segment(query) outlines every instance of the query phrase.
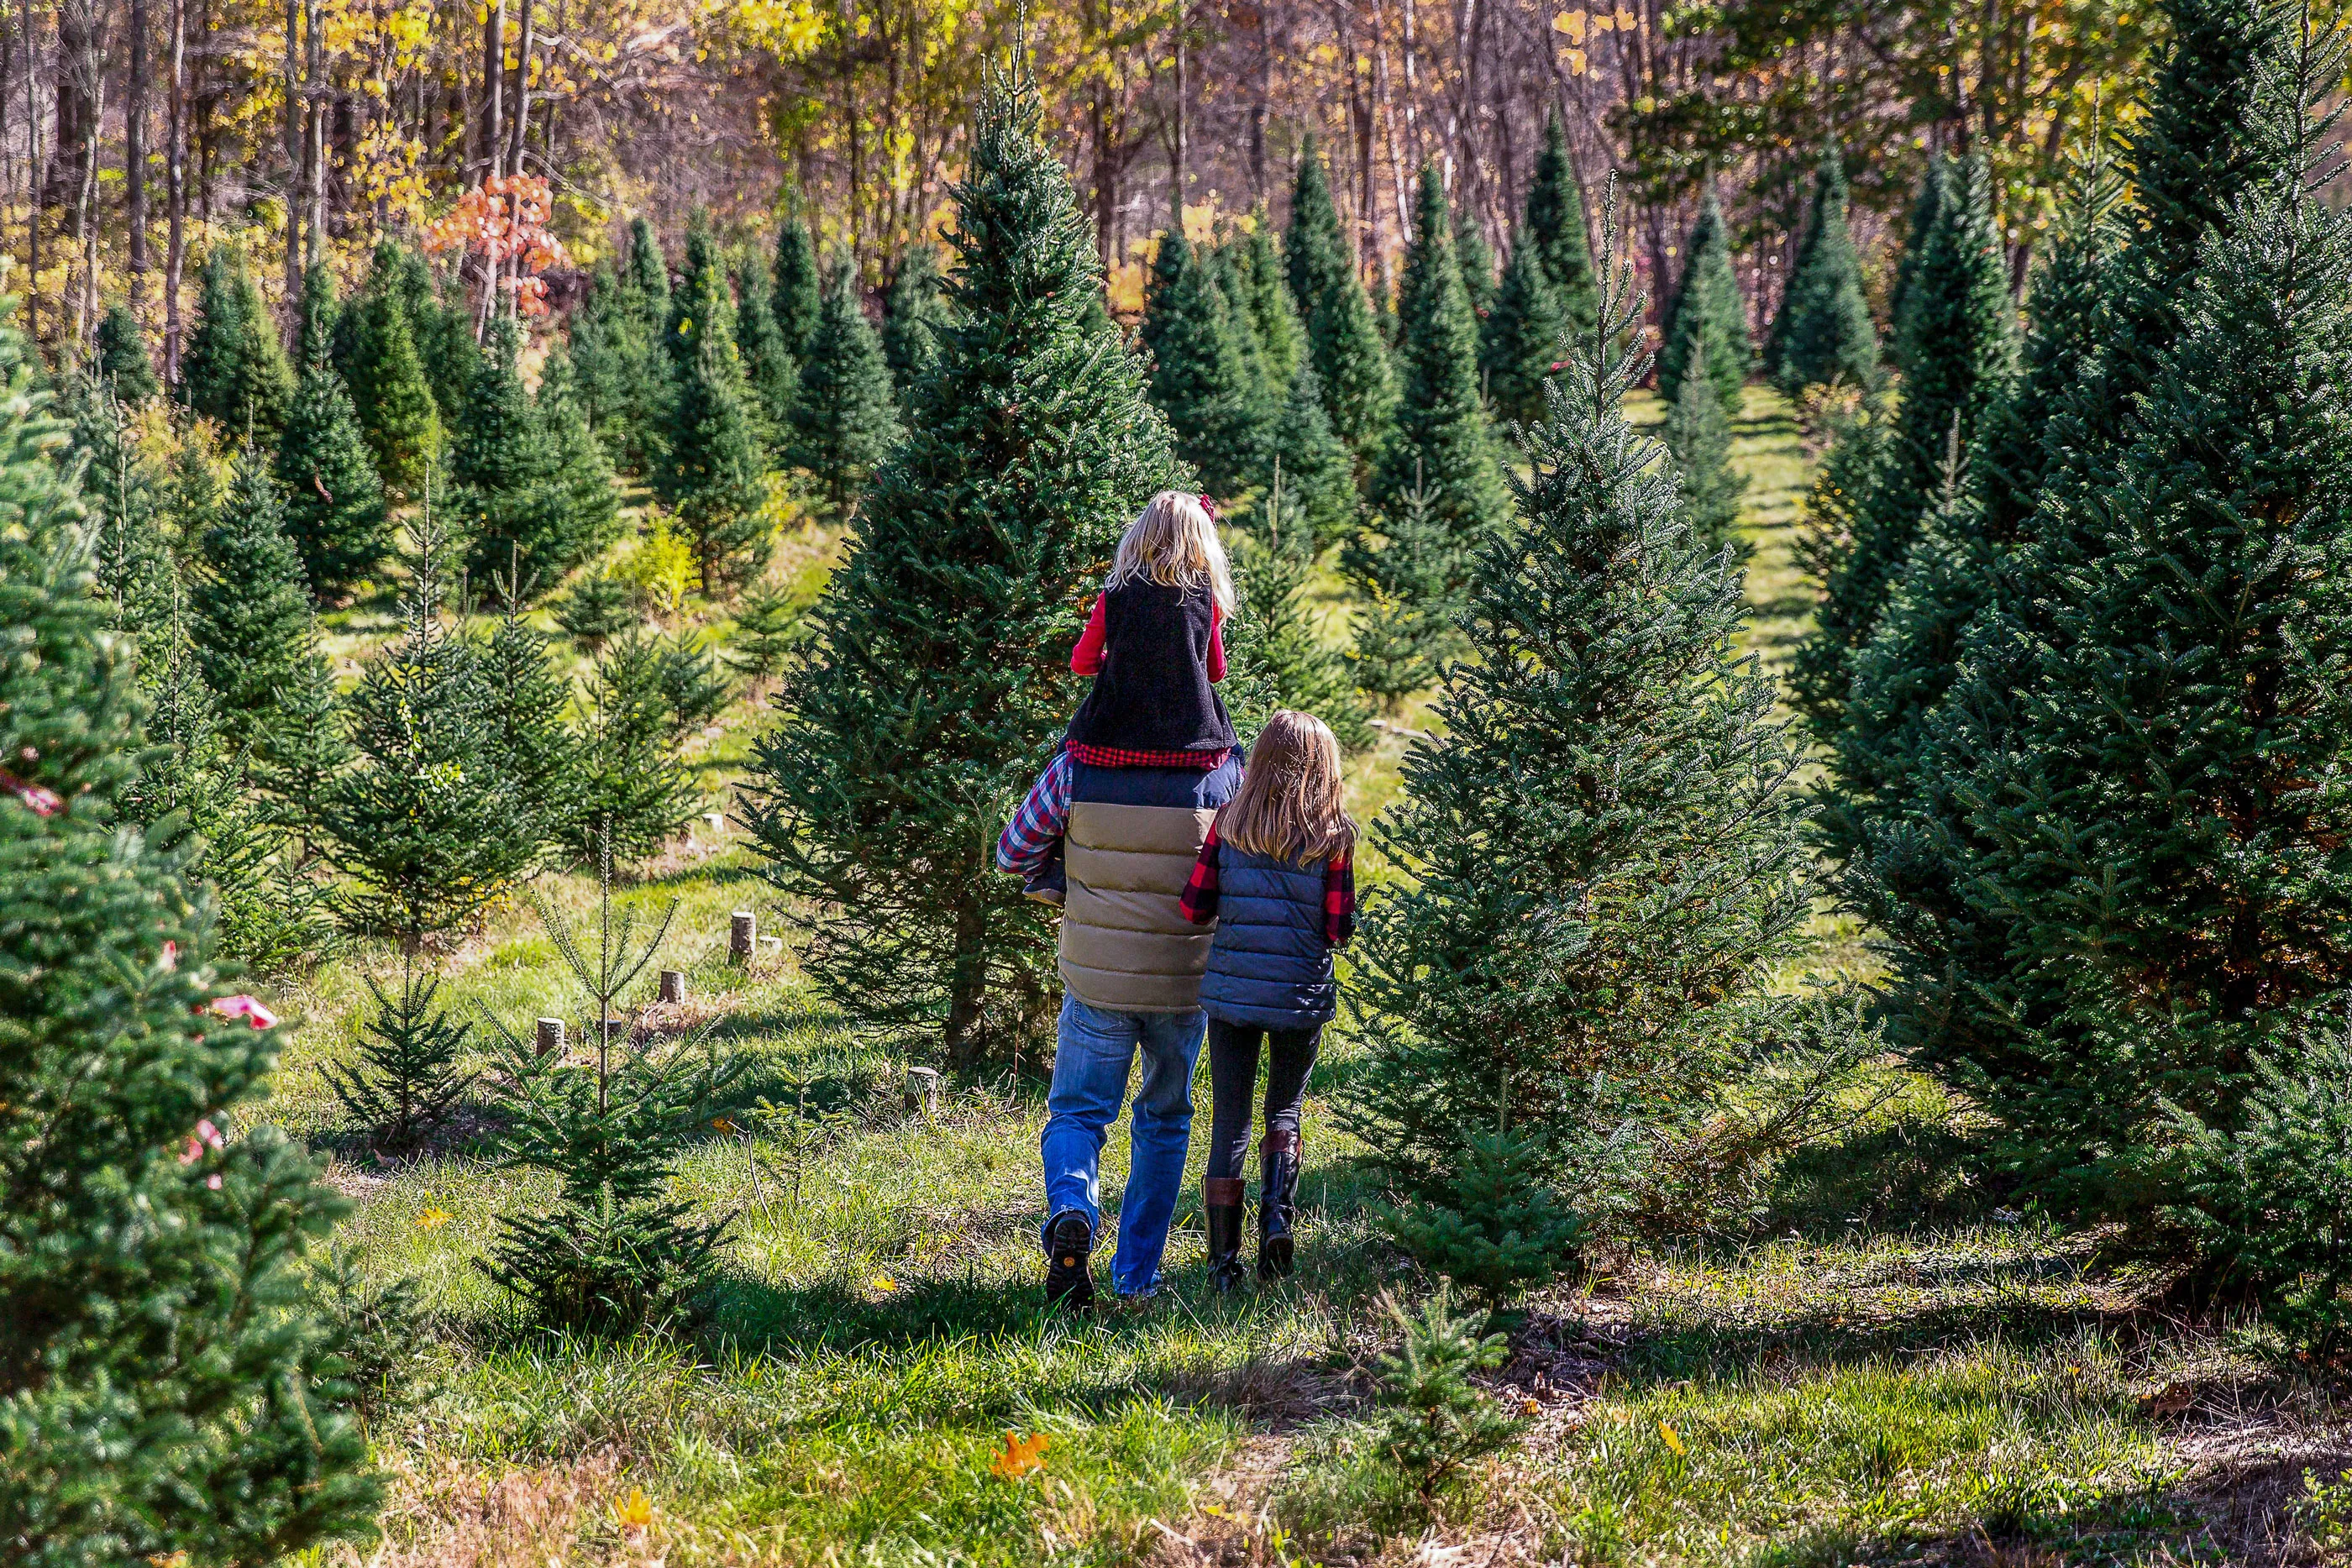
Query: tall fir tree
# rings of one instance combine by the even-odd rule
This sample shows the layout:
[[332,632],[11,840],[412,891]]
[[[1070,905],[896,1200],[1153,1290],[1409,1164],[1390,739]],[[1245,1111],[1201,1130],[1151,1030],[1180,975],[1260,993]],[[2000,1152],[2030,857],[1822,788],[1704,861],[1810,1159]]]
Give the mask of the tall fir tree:
[[108,607],[91,590],[87,534],[71,485],[53,463],[65,434],[34,391],[26,346],[0,346],[0,482],[9,493],[12,527],[0,531],[0,622],[12,630],[0,669],[0,874],[10,913],[0,932],[0,1309],[10,1353],[0,1360],[0,1538],[18,1563],[70,1565],[149,1561],[268,1562],[335,1540],[368,1541],[380,1495],[362,1436],[341,1412],[333,1334],[313,1293],[306,1253],[344,1211],[309,1160],[262,1113],[278,1041],[215,958],[213,900],[186,876],[187,854],[138,831],[121,809],[147,747],[127,644],[107,635]]
[[1483,225],[1468,207],[1456,210],[1454,218],[1454,242],[1456,259],[1475,316],[1483,321],[1494,302],[1498,285],[1493,251],[1487,241]]
[[754,249],[739,246],[731,263],[735,297],[736,345],[744,372],[773,444],[781,449],[787,431],[800,366],[786,346],[773,311],[772,277],[765,261]]
[[938,249],[929,244],[909,245],[898,256],[885,299],[881,338],[884,355],[902,410],[908,405],[913,384],[937,360],[937,332],[947,321],[947,302]]
[[574,740],[581,761],[572,809],[564,823],[563,841],[575,863],[594,866],[605,860],[621,866],[656,853],[692,816],[701,803],[693,775],[679,754],[680,733],[664,678],[665,665],[658,643],[634,629],[606,644],[590,672]]
[[344,314],[347,351],[339,361],[349,394],[382,486],[397,497],[421,500],[427,466],[438,457],[442,439],[442,417],[425,369],[400,278],[401,262],[399,246],[388,240],[379,243],[365,287]]
[[591,428],[583,407],[579,380],[569,354],[561,344],[551,347],[542,362],[541,385],[535,402],[542,443],[551,465],[554,505],[562,520],[558,532],[562,549],[538,564],[542,590],[552,586],[551,579],[599,553],[618,537],[622,526],[612,465],[605,446]]
[[95,332],[96,371],[107,382],[114,397],[125,403],[136,403],[156,395],[161,389],[137,319],[128,306],[119,301],[110,306]]
[[1834,736],[1849,692],[1854,654],[1874,634],[1924,517],[1938,499],[1954,441],[1962,454],[1970,450],[1984,422],[2007,398],[2015,371],[2017,333],[2003,245],[1992,215],[1985,167],[1973,158],[1956,166],[1907,301],[1903,396],[1887,441],[1853,516],[1853,533],[1830,556],[1814,630],[1801,646],[1790,674],[1796,702],[1824,739]]
[[1601,1221],[1723,1106],[1742,1069],[1789,1030],[1800,998],[1774,995],[1773,973],[1801,949],[1810,909],[1802,808],[1787,787],[1801,758],[1773,717],[1775,682],[1740,652],[1743,585],[1684,528],[1675,479],[1620,412],[1638,364],[1626,340],[1638,314],[1625,271],[1612,269],[1598,327],[1576,347],[1546,423],[1530,433],[1518,528],[1489,538],[1465,621],[1474,654],[1453,667],[1425,737],[1407,753],[1403,800],[1383,819],[1376,840],[1409,878],[1366,914],[1356,977],[1370,1060],[1345,1098],[1345,1114],[1407,1193],[1447,1194],[1471,1157],[1470,1139],[1499,1128],[1521,1139],[1526,1167]]
[[791,465],[810,476],[824,516],[838,521],[853,515],[874,472],[898,439],[899,429],[888,369],[879,337],[865,315],[853,270],[845,265],[837,269],[824,299],[824,310],[800,371],[798,392],[792,407],[787,456]]
[[1181,233],[1161,236],[1140,336],[1150,361],[1150,395],[1175,436],[1177,455],[1192,465],[1212,495],[1233,496],[1264,468],[1272,415],[1260,378],[1251,372],[1211,253],[1196,250]]
[[1045,143],[1035,81],[1018,57],[984,89],[965,179],[956,191],[954,321],[940,333],[940,364],[918,388],[907,439],[875,480],[851,552],[814,612],[814,645],[777,705],[790,717],[759,742],[747,810],[772,881],[818,910],[803,964],[829,995],[864,1023],[939,1028],[950,1056],[963,1061],[1037,1047],[1052,1030],[1054,930],[989,858],[1005,803],[1024,789],[1077,695],[1065,659],[1121,528],[1175,473],[1164,424],[1144,401],[1140,367],[1091,320],[1101,276],[1092,235],[1062,166]]
[[823,316],[824,282],[815,241],[809,225],[797,213],[787,215],[779,228],[772,271],[772,309],[784,349],[798,362],[805,359]]
[[331,286],[321,268],[312,269],[318,280],[306,294],[303,338],[307,356],[276,452],[275,471],[284,501],[284,526],[300,553],[312,595],[322,601],[337,597],[378,566],[391,547],[391,526],[383,487],[351,395],[331,356],[333,330]]
[[226,715],[265,725],[313,649],[315,617],[299,550],[285,530],[282,500],[278,486],[259,457],[248,450],[237,458],[227,494],[197,545],[188,601],[188,629],[205,680]]
[[[694,551],[704,593],[755,577],[768,549],[763,454],[733,336],[731,298],[707,218],[698,212],[689,227],[685,259],[664,340],[672,399],[664,426],[664,453],[656,489],[677,513]],[[776,309],[784,311],[781,280]],[[804,353],[808,340],[803,338],[795,354]]]
[[1284,264],[1277,253],[1270,218],[1260,206],[1247,235],[1239,242],[1238,267],[1249,324],[1253,328],[1263,357],[1267,381],[1279,393],[1293,385],[1298,367],[1307,355],[1306,330],[1298,305],[1286,280]]
[[494,764],[490,752],[490,693],[477,645],[441,622],[444,586],[439,562],[446,549],[429,516],[415,524],[401,637],[372,658],[347,703],[356,764],[339,777],[320,805],[328,860],[349,879],[343,914],[353,927],[387,934],[414,954],[426,936],[461,927],[527,874],[541,850],[536,824],[520,789]]
[[1236,535],[1234,567],[1244,611],[1233,623],[1234,652],[1267,682],[1267,706],[1306,711],[1324,720],[1349,751],[1363,750],[1375,737],[1345,654],[1327,641],[1307,599],[1315,558],[1316,538],[1310,518],[1282,470],[1272,476],[1265,495],[1254,508],[1248,529]]
[[1354,536],[1359,518],[1351,455],[1333,430],[1323,406],[1321,387],[1310,361],[1301,356],[1287,391],[1275,431],[1273,455],[1291,506],[1302,516],[1315,552]]
[[599,267],[583,308],[574,314],[570,349],[579,375],[582,411],[615,466],[631,473],[649,476],[658,467],[662,426],[669,399],[666,360],[660,345],[667,318],[669,292],[667,267],[649,225],[640,218],[631,225],[629,248],[618,268]]
[[1793,398],[1805,388],[1838,383],[1860,389],[1874,385],[1878,375],[1876,328],[1871,318],[1848,223],[1848,188],[1839,153],[1833,146],[1823,154],[1809,215],[1780,307],[1774,319],[1764,356],[1764,371],[1785,394]]
[[1676,401],[1682,378],[1703,334],[1712,334],[1708,361],[1725,412],[1736,419],[1742,406],[1743,389],[1752,350],[1746,308],[1733,267],[1730,235],[1710,181],[1697,217],[1684,246],[1684,263],[1675,291],[1663,319],[1661,345],[1655,363],[1660,400],[1671,406]]
[[2313,113],[2335,57],[2275,8],[2230,0],[2171,0],[2169,42],[2133,153],[2122,254],[2098,267],[2095,351],[2078,357],[2073,390],[2047,431],[2047,474],[2016,544],[1993,549],[1995,592],[1965,629],[1958,679],[1927,717],[1899,820],[1878,825],[1847,865],[1849,897],[1891,917],[1890,1036],[1919,1061],[1995,1108],[1998,1166],[2019,1186],[2064,1206],[2147,1222],[2180,1196],[2182,1132],[2168,1103],[2224,1137],[2242,1123],[2259,1059],[2291,1060],[2336,980],[2336,904],[2342,613],[2326,588],[2344,548],[2342,445],[2319,431],[2348,384],[2344,231],[2302,188],[2326,119]]
[[1459,623],[1471,562],[1465,542],[1438,515],[1426,490],[1416,484],[1382,519],[1378,539],[1360,534],[1348,541],[1341,559],[1342,570],[1361,601],[1352,632],[1352,656],[1357,685],[1394,712],[1405,698],[1442,678],[1446,664],[1465,652]]
[[1890,284],[1887,301],[1891,354],[1898,367],[1902,366],[1908,341],[1906,320],[1914,285],[1931,240],[1943,222],[1943,213],[1950,190],[1951,166],[1944,155],[1931,155],[1922,174],[1906,219],[1903,247],[1898,255],[1895,275]]
[[1479,366],[1486,394],[1497,419],[1528,424],[1545,414],[1543,384],[1563,350],[1562,339],[1567,328],[1538,246],[1525,228],[1512,247],[1492,306],[1480,329]]
[[82,497],[93,524],[92,561],[99,591],[112,607],[116,630],[139,638],[152,634],[173,615],[180,591],[167,503],[168,476],[162,470],[141,411],[115,395],[119,379],[87,372],[68,382],[71,454],[82,463]]
[[1436,519],[1459,539],[1465,558],[1507,518],[1509,504],[1495,440],[1479,395],[1476,323],[1454,259],[1444,187],[1433,163],[1421,172],[1412,245],[1407,255],[1401,294],[1398,357],[1403,374],[1402,395],[1368,504],[1384,520],[1396,517],[1408,493],[1419,488]]
[[1319,151],[1310,136],[1302,152],[1297,172],[1286,258],[1294,298],[1307,322],[1307,350],[1322,387],[1324,405],[1333,428],[1354,454],[1360,487],[1368,480],[1384,445],[1396,397],[1394,379],[1375,312],[1353,266],[1350,248],[1342,234]]
[[451,443],[448,487],[436,503],[436,517],[455,532],[472,579],[486,583],[506,570],[519,550],[524,577],[551,584],[572,563],[552,451],[520,373],[521,332],[511,318],[500,314],[491,324],[485,353],[479,357]]
[[666,325],[672,304],[668,264],[650,220],[641,214],[631,219],[625,265],[626,281],[641,322],[656,331]]
[[1698,546],[1711,553],[1729,548],[1739,559],[1748,553],[1738,529],[1739,504],[1748,481],[1731,465],[1732,427],[1718,398],[1713,376],[1704,373],[1706,356],[1716,351],[1708,333],[1698,341],[1675,404],[1668,410],[1661,434],[1681,492],[1684,518]]
[[564,836],[579,814],[579,773],[573,740],[564,723],[571,698],[569,685],[555,670],[549,655],[549,638],[525,620],[520,608],[528,595],[510,590],[500,594],[507,608],[477,653],[487,699],[483,718],[485,747],[480,760],[506,780],[529,822],[529,831],[541,844],[552,845]]
[[1598,297],[1583,197],[1569,152],[1564,126],[1556,112],[1548,120],[1544,143],[1529,187],[1521,236],[1531,236],[1552,289],[1564,330],[1580,341],[1596,320]]
[[229,242],[217,242],[208,247],[201,270],[196,316],[184,350],[178,397],[194,413],[214,420],[228,439],[274,444],[292,397],[294,378],[268,311],[240,250]]
[[472,319],[461,298],[454,303],[446,298],[428,259],[412,247],[398,248],[398,287],[412,338],[446,436],[456,434],[449,427],[460,417],[482,353],[475,334]]

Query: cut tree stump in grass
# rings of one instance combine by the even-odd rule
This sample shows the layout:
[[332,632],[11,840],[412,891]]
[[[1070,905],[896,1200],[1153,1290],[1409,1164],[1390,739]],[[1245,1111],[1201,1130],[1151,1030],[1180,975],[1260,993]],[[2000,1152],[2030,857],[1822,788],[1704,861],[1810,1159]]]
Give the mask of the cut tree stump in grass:
[[543,1057],[561,1052],[564,1046],[565,1024],[562,1019],[542,1017],[536,1020],[536,1046],[538,1054]]
[[738,910],[731,914],[729,946],[730,963],[739,966],[749,966],[757,946],[757,918],[754,911]]

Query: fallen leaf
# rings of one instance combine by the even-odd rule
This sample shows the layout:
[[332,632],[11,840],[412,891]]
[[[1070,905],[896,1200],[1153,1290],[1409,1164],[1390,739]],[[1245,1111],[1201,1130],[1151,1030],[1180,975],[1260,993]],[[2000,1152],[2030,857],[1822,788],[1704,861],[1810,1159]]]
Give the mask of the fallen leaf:
[[625,1531],[640,1532],[650,1525],[654,1513],[653,1505],[640,1488],[633,1488],[628,1499],[614,1507],[614,1520]]
[[415,1222],[417,1228],[429,1230],[438,1228],[448,1223],[453,1217],[446,1211],[436,1207],[429,1207],[418,1216]]
[[1041,1432],[1025,1437],[1008,1430],[1004,1448],[994,1456],[991,1466],[992,1473],[1008,1481],[1016,1480],[1044,1465],[1044,1455],[1050,1445],[1049,1437]]
[[1661,1420],[1658,1425],[1661,1437],[1670,1449],[1678,1456],[1686,1456],[1686,1449],[1674,1427],[1670,1424]]

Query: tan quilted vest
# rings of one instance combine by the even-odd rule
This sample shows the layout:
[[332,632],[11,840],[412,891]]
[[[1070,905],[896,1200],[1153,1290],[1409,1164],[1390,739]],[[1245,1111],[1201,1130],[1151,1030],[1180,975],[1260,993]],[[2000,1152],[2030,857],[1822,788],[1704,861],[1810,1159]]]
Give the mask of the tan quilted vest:
[[1194,925],[1184,918],[1178,903],[1216,812],[1213,810],[1076,801],[1070,807],[1066,841],[1068,889],[1063,909],[1058,952],[1059,969],[1066,988],[1082,1001],[1102,1010],[1136,1013],[1184,1012],[1198,1007],[1200,985],[1213,938],[1213,925]]

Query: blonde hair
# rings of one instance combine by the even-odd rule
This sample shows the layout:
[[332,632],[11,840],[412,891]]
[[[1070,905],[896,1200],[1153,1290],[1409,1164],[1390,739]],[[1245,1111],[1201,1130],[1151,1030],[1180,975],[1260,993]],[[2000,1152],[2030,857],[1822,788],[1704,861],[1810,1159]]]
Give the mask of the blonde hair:
[[1252,748],[1241,789],[1219,811],[1216,829],[1222,840],[1240,850],[1285,862],[1312,864],[1328,862],[1351,850],[1358,828],[1343,808],[1340,750],[1332,730],[1314,715],[1294,710],[1278,710],[1270,716]]
[[1121,537],[1105,588],[1106,592],[1138,580],[1206,591],[1227,618],[1234,617],[1237,605],[1229,566],[1211,509],[1195,495],[1168,489],[1156,495]]

